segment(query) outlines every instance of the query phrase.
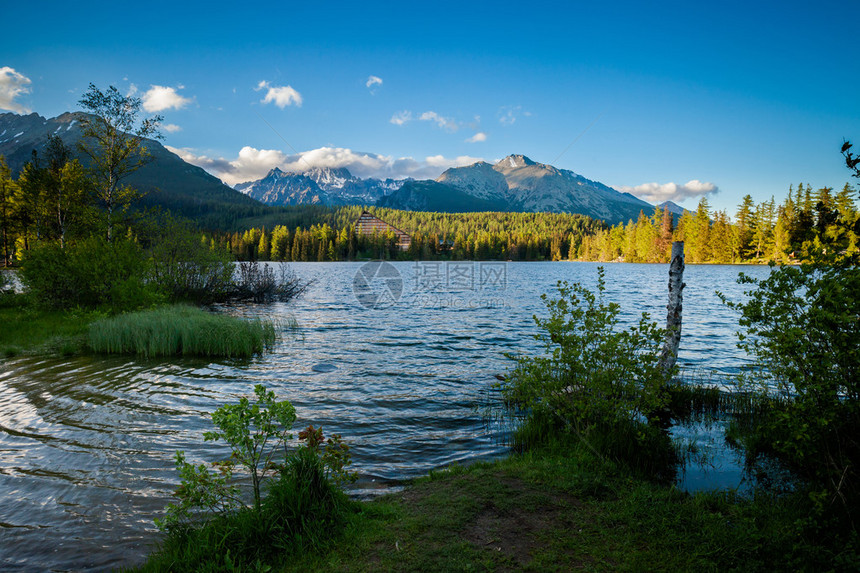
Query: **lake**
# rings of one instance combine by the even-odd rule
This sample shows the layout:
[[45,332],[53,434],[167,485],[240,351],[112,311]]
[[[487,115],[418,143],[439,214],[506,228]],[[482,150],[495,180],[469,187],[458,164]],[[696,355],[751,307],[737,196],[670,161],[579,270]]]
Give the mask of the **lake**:
[[[298,329],[286,328],[274,351],[249,361],[184,359],[146,360],[127,357],[17,358],[0,363],[0,567],[4,570],[75,570],[127,566],[141,562],[159,537],[152,520],[160,515],[179,481],[172,461],[175,450],[185,450],[190,461],[214,461],[228,457],[223,443],[203,443],[202,433],[212,428],[208,415],[216,408],[250,394],[259,382],[294,404],[298,414],[296,429],[312,424],[342,435],[352,448],[354,468],[360,475],[352,493],[366,497],[396,489],[403,481],[449,465],[505,455],[504,426],[487,421],[481,410],[496,376],[512,366],[505,353],[536,353],[534,314],[545,314],[539,294],[552,292],[560,279],[596,287],[597,263],[399,262],[390,264],[336,263],[291,263],[298,277],[316,281],[302,298],[289,304],[222,306],[216,310],[239,316],[269,318],[286,325],[294,318]],[[715,289],[739,300],[743,289],[735,282],[739,272],[765,277],[768,267],[688,266],[685,273],[683,328],[679,362],[686,371],[716,372],[715,380],[737,373],[748,358],[735,347],[737,316],[718,301]],[[619,302],[627,321],[646,311],[662,326],[666,315],[668,265],[605,264],[608,300]],[[682,479],[682,488],[737,487],[741,478],[736,459],[720,447],[720,438],[711,434],[697,437],[701,447],[714,453],[713,468],[691,468]]]

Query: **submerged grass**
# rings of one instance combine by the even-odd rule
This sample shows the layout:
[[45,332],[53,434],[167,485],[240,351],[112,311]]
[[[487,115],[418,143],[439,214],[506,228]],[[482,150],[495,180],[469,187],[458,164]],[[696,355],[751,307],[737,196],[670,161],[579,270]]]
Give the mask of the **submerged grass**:
[[249,321],[225,315],[210,313],[191,306],[176,305],[116,316],[92,323],[89,328],[88,343],[93,352],[106,353],[135,354],[146,357],[174,356],[179,355],[213,356],[247,358],[272,346],[277,338],[275,327],[270,321],[253,320]]

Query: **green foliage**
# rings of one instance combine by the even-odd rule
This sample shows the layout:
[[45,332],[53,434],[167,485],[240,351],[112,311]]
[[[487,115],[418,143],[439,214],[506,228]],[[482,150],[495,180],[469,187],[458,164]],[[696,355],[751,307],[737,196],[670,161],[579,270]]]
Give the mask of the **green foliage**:
[[[405,211],[372,207],[346,206],[337,208],[314,206],[281,207],[276,216],[254,223],[263,226],[219,236],[217,242],[229,246],[238,260],[319,261],[362,258],[407,259],[477,259],[548,260],[569,252],[570,245],[604,227],[603,223],[578,214],[558,213],[510,213],[502,212],[448,213]],[[412,235],[412,243],[408,251],[400,251],[392,234],[356,235],[355,224],[363,209]],[[268,252],[260,248],[268,243]]]
[[146,357],[173,356],[208,356],[248,358],[269,348],[274,344],[277,336],[273,323],[256,320],[248,321],[225,315],[208,312],[182,304],[150,310],[124,314],[95,322],[89,326],[88,344],[93,351],[101,353],[136,354]]
[[754,372],[746,376],[746,383],[756,389],[767,405],[741,438],[751,458],[762,453],[773,454],[815,491],[819,510],[838,501],[837,505],[855,511],[860,497],[860,361],[860,296],[860,267],[841,265],[805,265],[798,267],[774,268],[766,279],[755,279],[742,274],[737,282],[754,286],[746,302],[725,302],[740,312],[740,324],[745,330],[739,334],[739,345],[755,358]]
[[[291,453],[286,453],[286,442],[296,417],[294,407],[287,401],[277,401],[275,394],[257,384],[254,399],[243,398],[236,404],[224,405],[211,415],[217,430],[204,433],[205,441],[225,440],[233,453],[228,460],[214,464],[216,471],[189,463],[182,452],[177,453],[175,461],[183,482],[174,494],[178,502],[169,505],[166,516],[155,523],[168,534],[161,549],[150,558],[142,570],[207,571],[268,570],[292,553],[320,549],[330,545],[333,536],[344,524],[351,505],[339,486],[352,476],[345,468],[349,463],[348,448],[337,435],[326,441],[320,430],[310,427],[301,433],[300,440],[307,443]],[[240,490],[232,481],[237,465],[250,474],[254,491],[254,503],[249,506],[244,503]],[[263,478],[274,471],[278,477],[266,481],[267,495],[263,499],[260,493]],[[284,462],[276,463],[275,458],[279,452],[284,452]]]
[[181,484],[174,493],[177,503],[170,504],[165,518],[155,520],[156,525],[162,530],[187,529],[197,521],[210,519],[213,514],[222,516],[243,507],[238,486],[232,483],[232,467],[221,463],[216,466],[219,471],[212,472],[203,464],[195,465],[187,462],[184,452],[178,450],[175,455],[175,465],[181,479]]
[[257,384],[254,389],[256,401],[252,402],[243,397],[238,404],[222,406],[212,414],[212,419],[218,430],[204,433],[204,440],[211,441],[225,440],[233,451],[230,460],[224,463],[226,467],[232,467],[239,463],[250,472],[254,493],[254,507],[259,511],[261,502],[260,487],[262,479],[273,469],[272,458],[290,437],[289,431],[296,418],[295,409],[288,401],[277,402],[274,392],[265,390],[264,386]]
[[132,241],[121,239],[109,242],[98,236],[94,236],[63,248],[53,243],[41,244],[27,252],[21,267],[21,278],[35,303],[48,308],[103,308],[115,311],[132,309],[151,305],[159,301],[157,293],[147,283],[148,263],[142,249]]
[[107,215],[106,224],[108,241],[113,240],[113,228],[115,215],[121,212],[140,197],[137,191],[123,184],[123,180],[151,160],[151,155],[145,147],[145,138],[161,138],[158,128],[162,118],[158,115],[138,121],[138,116],[142,102],[140,98],[124,96],[113,86],[103,91],[91,83],[79,103],[89,113],[82,119],[83,137],[79,144],[79,150],[86,155],[96,194]]
[[544,356],[517,358],[517,364],[501,388],[506,402],[527,412],[530,423],[541,431],[552,432],[557,428],[573,432],[584,440],[602,447],[603,451],[623,458],[635,444],[652,452],[663,451],[668,442],[661,439],[656,414],[668,406],[669,395],[665,388],[667,380],[659,364],[659,354],[666,332],[658,328],[644,312],[636,325],[622,330],[619,325],[619,304],[604,302],[605,283],[603,269],[598,269],[598,296],[578,283],[571,285],[560,281],[558,299],[541,296],[549,312],[548,319],[534,318],[542,332],[535,337],[544,344]]
[[152,245],[149,250],[151,261],[150,280],[169,300],[203,304],[226,299],[233,288],[232,281],[234,269],[230,253],[201,239],[201,235],[189,223],[170,217],[161,217],[157,234],[152,240]]

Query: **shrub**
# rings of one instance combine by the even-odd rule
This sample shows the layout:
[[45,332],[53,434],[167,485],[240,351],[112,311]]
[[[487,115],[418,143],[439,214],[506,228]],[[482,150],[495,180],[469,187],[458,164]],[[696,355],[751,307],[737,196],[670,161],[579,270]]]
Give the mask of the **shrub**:
[[[346,513],[351,504],[338,485],[354,476],[344,469],[349,463],[348,448],[337,435],[325,440],[321,430],[310,427],[299,434],[300,441],[305,443],[279,463],[275,463],[290,436],[289,431],[296,417],[294,407],[287,401],[277,401],[275,395],[260,385],[256,385],[254,401],[243,397],[237,404],[221,406],[211,417],[218,430],[204,433],[205,440],[225,440],[233,453],[228,460],[214,464],[218,471],[211,471],[204,465],[195,466],[187,462],[182,452],[176,453],[176,464],[183,482],[174,494],[178,502],[169,505],[166,516],[155,523],[168,533],[164,544],[148,561],[143,570],[265,570],[283,560],[284,555],[294,551],[322,548],[331,542],[333,534],[345,523]],[[246,504],[232,478],[237,465],[250,473],[254,492],[253,504]],[[260,487],[266,474],[275,472],[277,477],[266,482],[267,496],[261,498]]]
[[811,487],[821,508],[839,499],[844,507],[856,506],[860,492],[858,468],[860,464],[860,322],[860,268],[855,266],[809,264],[798,267],[773,267],[767,279],[759,280],[741,274],[737,282],[754,286],[747,302],[725,302],[740,312],[739,324],[746,330],[739,333],[739,346],[751,354],[756,361],[752,371],[744,377],[744,383],[757,391],[767,405],[755,419],[747,422],[747,430],[734,432],[747,449],[750,459],[764,453],[775,456]]
[[232,293],[229,298],[236,300],[248,300],[259,303],[277,301],[286,302],[299,296],[310,286],[310,282],[300,280],[288,266],[281,265],[278,277],[268,264],[262,264],[255,262],[240,262],[238,265]]
[[142,249],[132,241],[116,237],[111,243],[100,237],[92,237],[69,245],[64,249],[54,244],[43,244],[27,252],[21,266],[21,278],[31,297],[38,305],[53,308],[107,308],[115,311],[138,308],[151,305],[160,300],[156,292],[146,282],[148,264]]
[[169,300],[202,304],[226,299],[233,287],[232,280],[234,267],[230,253],[219,247],[210,244],[194,229],[187,224],[172,218],[165,218],[149,250],[151,258],[150,280]]
[[669,402],[665,375],[658,362],[665,334],[644,312],[636,325],[625,330],[619,327],[619,305],[604,302],[605,283],[603,269],[598,268],[598,296],[578,284],[558,283],[559,299],[541,296],[549,312],[549,319],[533,318],[542,332],[535,337],[544,344],[544,356],[517,358],[517,364],[502,386],[503,397],[507,403],[523,409],[529,414],[525,435],[562,430],[571,431],[592,444],[601,444],[605,452],[627,458],[647,444],[659,443],[661,452],[652,451],[645,457],[672,458],[661,449],[671,444],[662,438],[656,414],[664,410]]

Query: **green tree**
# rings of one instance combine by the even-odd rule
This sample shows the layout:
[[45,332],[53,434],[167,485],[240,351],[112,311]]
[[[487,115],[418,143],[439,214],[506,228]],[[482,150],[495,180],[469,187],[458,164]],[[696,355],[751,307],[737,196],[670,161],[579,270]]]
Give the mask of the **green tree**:
[[778,211],[777,220],[773,230],[773,249],[769,259],[781,263],[788,263],[788,254],[791,249],[789,227],[790,227],[789,218],[785,211],[782,207]]
[[0,234],[2,234],[4,264],[4,268],[10,265],[11,252],[10,248],[14,243],[14,198],[17,193],[17,186],[11,175],[11,171],[7,164],[4,156],[0,155]]
[[733,262],[733,239],[731,226],[725,211],[718,211],[713,214],[714,220],[710,233],[709,257],[713,262],[723,264]]
[[860,494],[860,357],[857,344],[860,334],[860,296],[860,269],[831,261],[772,269],[766,279],[759,280],[741,274],[738,283],[752,285],[747,302],[727,303],[741,312],[740,325],[746,330],[739,334],[740,344],[757,362],[746,382],[757,390],[770,407],[763,412],[746,442],[750,458],[765,451],[773,453],[813,488],[822,507],[839,502],[856,507]]
[[66,240],[70,226],[82,220],[89,203],[90,183],[81,164],[75,159],[70,161],[71,151],[58,136],[52,135],[46,144],[45,157],[47,164],[44,180],[46,208],[50,211],[56,236],[59,240],[61,248],[65,248]]
[[851,225],[857,216],[857,212],[854,201],[851,195],[853,190],[850,184],[846,183],[836,196],[834,200],[834,204],[835,208],[838,212],[838,216],[843,223]]
[[19,175],[17,183],[17,193],[14,199],[14,216],[23,244],[24,251],[30,249],[32,239],[39,240],[44,236],[45,226],[47,215],[45,196],[45,187],[46,170],[41,168],[37,152],[33,150],[31,161],[25,164]]
[[694,229],[688,246],[693,262],[705,262],[709,259],[711,250],[710,237],[710,206],[705,195],[700,200],[695,213],[693,225]]
[[753,221],[755,205],[751,195],[748,194],[744,196],[736,214],[738,232],[739,248],[739,254],[741,258],[745,258],[749,254],[752,243],[753,229]]
[[158,130],[162,117],[158,115],[138,121],[141,99],[130,96],[123,96],[113,85],[103,92],[91,83],[88,90],[79,103],[88,112],[81,121],[83,137],[78,147],[89,159],[89,167],[97,196],[107,213],[107,242],[112,241],[115,212],[126,207],[139,197],[138,192],[122,183],[127,177],[151,161],[152,157],[145,144],[145,138],[161,139],[161,135]]
[[772,197],[769,201],[763,202],[756,206],[753,218],[752,227],[753,232],[751,249],[753,249],[755,260],[759,259],[772,248],[773,242],[774,208],[774,201]]
[[[544,355],[517,357],[517,364],[501,388],[506,401],[531,413],[528,422],[552,426],[536,429],[543,432],[558,428],[569,431],[593,445],[602,440],[611,450],[620,445],[629,451],[631,442],[641,446],[668,442],[668,437],[663,435],[656,414],[668,406],[668,394],[664,391],[665,375],[658,357],[666,335],[644,312],[636,325],[625,329],[620,327],[619,304],[604,301],[605,283],[603,267],[598,267],[598,291],[596,295],[579,284],[558,283],[558,299],[540,296],[550,313],[547,319],[533,318],[541,332],[535,337],[544,344]],[[657,468],[663,464],[653,459]]]

